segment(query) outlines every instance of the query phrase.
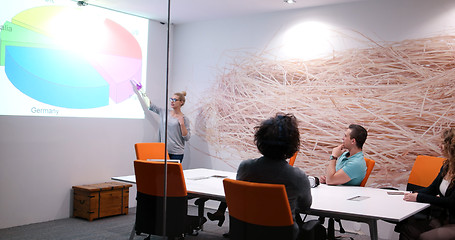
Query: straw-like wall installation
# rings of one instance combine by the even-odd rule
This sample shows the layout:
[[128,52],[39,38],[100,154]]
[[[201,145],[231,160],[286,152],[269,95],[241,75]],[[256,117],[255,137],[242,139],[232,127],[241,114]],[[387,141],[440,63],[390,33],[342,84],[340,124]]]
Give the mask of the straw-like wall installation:
[[[302,143],[297,160],[295,165],[303,169],[310,175],[318,176],[323,173],[332,148],[340,144],[345,130],[350,123],[358,123],[368,129],[369,136],[364,147],[366,157],[376,160],[376,166],[368,182],[369,186],[398,186],[407,182],[408,174],[417,155],[441,155],[438,146],[441,130],[455,124],[455,49],[455,36],[439,36],[435,37],[380,44],[371,41],[372,47],[365,49],[353,49],[335,53],[328,58],[300,61],[294,60],[282,61],[272,60],[264,54],[254,55],[233,59],[232,66],[227,66],[219,77],[202,107],[198,129],[225,162],[259,156],[253,141],[253,128],[263,120],[279,112],[294,113],[299,121]],[[228,150],[233,157],[224,157]]]

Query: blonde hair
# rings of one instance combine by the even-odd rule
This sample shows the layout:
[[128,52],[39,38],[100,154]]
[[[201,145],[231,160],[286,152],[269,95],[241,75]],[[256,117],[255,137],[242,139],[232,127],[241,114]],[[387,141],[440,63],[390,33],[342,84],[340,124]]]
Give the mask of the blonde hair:
[[174,95],[178,96],[180,101],[182,102],[182,106],[183,106],[186,100],[185,98],[186,94],[186,91],[184,91],[180,92],[174,93]]

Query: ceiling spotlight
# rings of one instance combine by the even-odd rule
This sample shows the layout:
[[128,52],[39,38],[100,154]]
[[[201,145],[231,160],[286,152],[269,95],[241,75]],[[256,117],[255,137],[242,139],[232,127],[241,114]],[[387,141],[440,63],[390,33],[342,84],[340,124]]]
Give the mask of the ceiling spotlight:
[[294,0],[284,0],[284,2],[289,4],[296,3],[296,1]]
[[87,6],[88,4],[84,1],[77,1],[77,5],[80,6]]

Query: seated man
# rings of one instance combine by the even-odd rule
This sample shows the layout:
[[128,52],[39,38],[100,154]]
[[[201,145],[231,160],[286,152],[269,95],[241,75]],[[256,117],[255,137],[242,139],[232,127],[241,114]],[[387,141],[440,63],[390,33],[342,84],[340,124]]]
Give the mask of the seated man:
[[366,164],[362,150],[363,144],[365,143],[367,136],[367,130],[360,125],[350,124],[343,137],[343,143],[332,150],[332,154],[330,157],[329,163],[326,169],[326,174],[320,177],[320,182],[330,185],[347,185],[356,186],[360,185],[366,174]]
[[[329,159],[329,163],[326,169],[326,174],[320,177],[320,183],[324,183],[330,185],[344,185],[359,186],[364,178],[365,177],[367,168],[362,149],[367,137],[367,130],[359,125],[351,124],[345,132],[343,139],[343,143],[332,150],[332,154]],[[333,226],[330,222],[335,220],[331,219],[329,222],[328,234],[333,237],[334,231]],[[344,233],[344,230],[339,219],[335,219],[339,224],[340,232]],[[324,218],[320,216],[319,220],[322,224],[324,222]]]

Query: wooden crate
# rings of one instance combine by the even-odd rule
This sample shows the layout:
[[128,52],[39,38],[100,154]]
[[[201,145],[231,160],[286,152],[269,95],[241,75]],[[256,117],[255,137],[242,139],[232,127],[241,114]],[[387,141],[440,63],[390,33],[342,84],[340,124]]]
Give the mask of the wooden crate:
[[128,214],[129,188],[133,185],[117,182],[108,182],[104,183],[86,185],[73,186],[74,197],[73,204],[73,216],[76,217],[84,218],[90,221],[94,219],[110,216],[124,214],[124,215]]

